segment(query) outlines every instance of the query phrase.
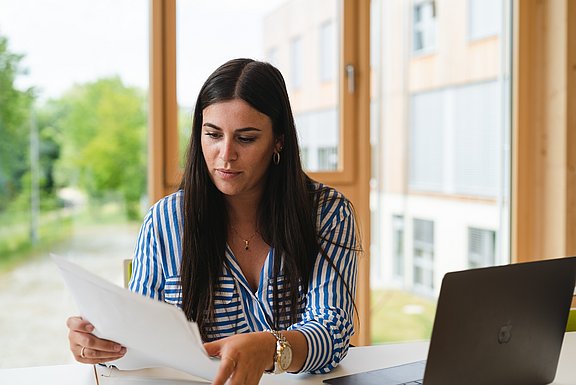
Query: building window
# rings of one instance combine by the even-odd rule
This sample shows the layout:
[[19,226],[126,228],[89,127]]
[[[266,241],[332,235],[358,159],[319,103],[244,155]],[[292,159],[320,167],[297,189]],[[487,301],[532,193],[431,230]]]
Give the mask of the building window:
[[329,146],[331,147],[318,147],[318,165],[319,169],[328,171],[332,171],[337,170],[338,164],[338,151],[337,147]]
[[477,228],[468,228],[468,262],[469,268],[476,268],[490,266],[495,264],[496,242],[496,232],[492,230],[481,229]]
[[291,72],[290,70],[291,77],[291,84],[292,88],[296,90],[302,88],[303,78],[303,68],[302,45],[302,41],[301,37],[296,37],[291,40],[290,47]]
[[297,113],[294,115],[301,151],[306,152],[306,156],[302,156],[303,165],[307,171],[333,171],[338,169],[339,153],[338,154],[339,134],[339,126],[338,111],[334,108],[319,110]]
[[436,8],[434,0],[415,0],[413,4],[413,52],[417,53],[430,51],[435,48],[436,20]]
[[420,93],[413,96],[411,108],[410,163],[410,174],[409,185],[412,190],[482,197],[497,197],[499,190],[499,180],[502,171],[501,134],[502,130],[501,107],[501,97],[497,81],[486,82]]
[[404,276],[404,217],[400,215],[393,215],[392,220],[392,224],[393,252],[393,272],[395,276],[400,278]]
[[319,41],[320,63],[320,80],[323,82],[333,81],[336,76],[336,71],[338,59],[336,49],[336,38],[335,25],[332,19],[320,25],[320,37]]
[[503,0],[468,0],[468,31],[470,40],[480,39],[492,36],[499,35],[501,30],[502,16],[504,4]]
[[434,288],[434,284],[433,280],[434,274],[434,222],[429,220],[415,219],[413,221],[413,274],[414,288],[423,292],[431,292]]

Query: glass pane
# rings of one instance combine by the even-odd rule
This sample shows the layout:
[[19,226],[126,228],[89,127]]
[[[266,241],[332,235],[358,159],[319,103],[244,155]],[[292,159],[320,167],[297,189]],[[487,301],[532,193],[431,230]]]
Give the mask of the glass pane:
[[107,279],[122,286],[122,260],[131,256],[146,203],[146,152],[148,72],[148,3],[129,0],[54,0],[46,2],[32,0],[0,1],[0,310],[0,368],[72,363],[73,358],[68,349],[66,318],[78,312],[57,270],[48,257],[51,252],[70,258]]
[[[374,343],[429,338],[433,321],[435,304],[443,276],[446,272],[509,262],[510,144],[510,0],[473,1],[447,0],[443,1],[425,0],[398,2],[371,0],[371,64],[372,68],[371,129],[372,164],[371,199],[372,214],[371,277],[374,306],[372,325]],[[455,40],[454,36],[469,37]]]
[[177,0],[177,93],[179,109],[179,130],[181,163],[190,133],[192,111],[201,85],[213,70],[228,60],[237,57],[247,57],[270,62],[279,68],[286,81],[299,136],[303,164],[308,171],[334,171],[340,168],[339,80],[338,73],[340,42],[340,0],[325,0],[310,2],[291,0],[257,0],[242,2],[227,0]]
[[468,31],[470,39],[480,39],[492,36],[497,36],[501,30],[502,24],[501,0],[468,0],[469,13],[468,16],[469,24]]

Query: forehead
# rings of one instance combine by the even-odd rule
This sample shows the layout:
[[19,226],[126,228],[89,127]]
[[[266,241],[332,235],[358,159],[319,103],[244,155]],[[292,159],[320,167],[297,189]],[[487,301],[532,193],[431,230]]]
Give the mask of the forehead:
[[232,99],[232,100],[214,103],[207,107],[202,111],[203,119],[203,124],[209,123],[223,129],[234,129],[252,127],[262,129],[272,129],[271,119],[266,115],[258,111],[242,99]]

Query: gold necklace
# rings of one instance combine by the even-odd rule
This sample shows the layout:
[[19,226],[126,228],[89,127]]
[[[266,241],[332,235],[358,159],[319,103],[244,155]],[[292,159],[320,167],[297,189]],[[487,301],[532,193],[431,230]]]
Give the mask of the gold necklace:
[[232,230],[234,231],[239,238],[245,243],[244,247],[247,252],[249,249],[249,244],[252,239],[258,234],[258,231],[255,231],[248,239],[244,239],[239,233],[234,226],[231,225]]

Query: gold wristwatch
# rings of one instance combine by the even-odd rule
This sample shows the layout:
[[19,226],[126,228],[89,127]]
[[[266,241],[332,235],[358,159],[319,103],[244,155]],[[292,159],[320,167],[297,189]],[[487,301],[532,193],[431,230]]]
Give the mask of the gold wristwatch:
[[280,332],[273,330],[268,330],[276,339],[276,348],[275,353],[273,358],[274,366],[272,370],[267,373],[278,374],[286,372],[290,365],[292,361],[292,350],[291,346],[284,336]]

